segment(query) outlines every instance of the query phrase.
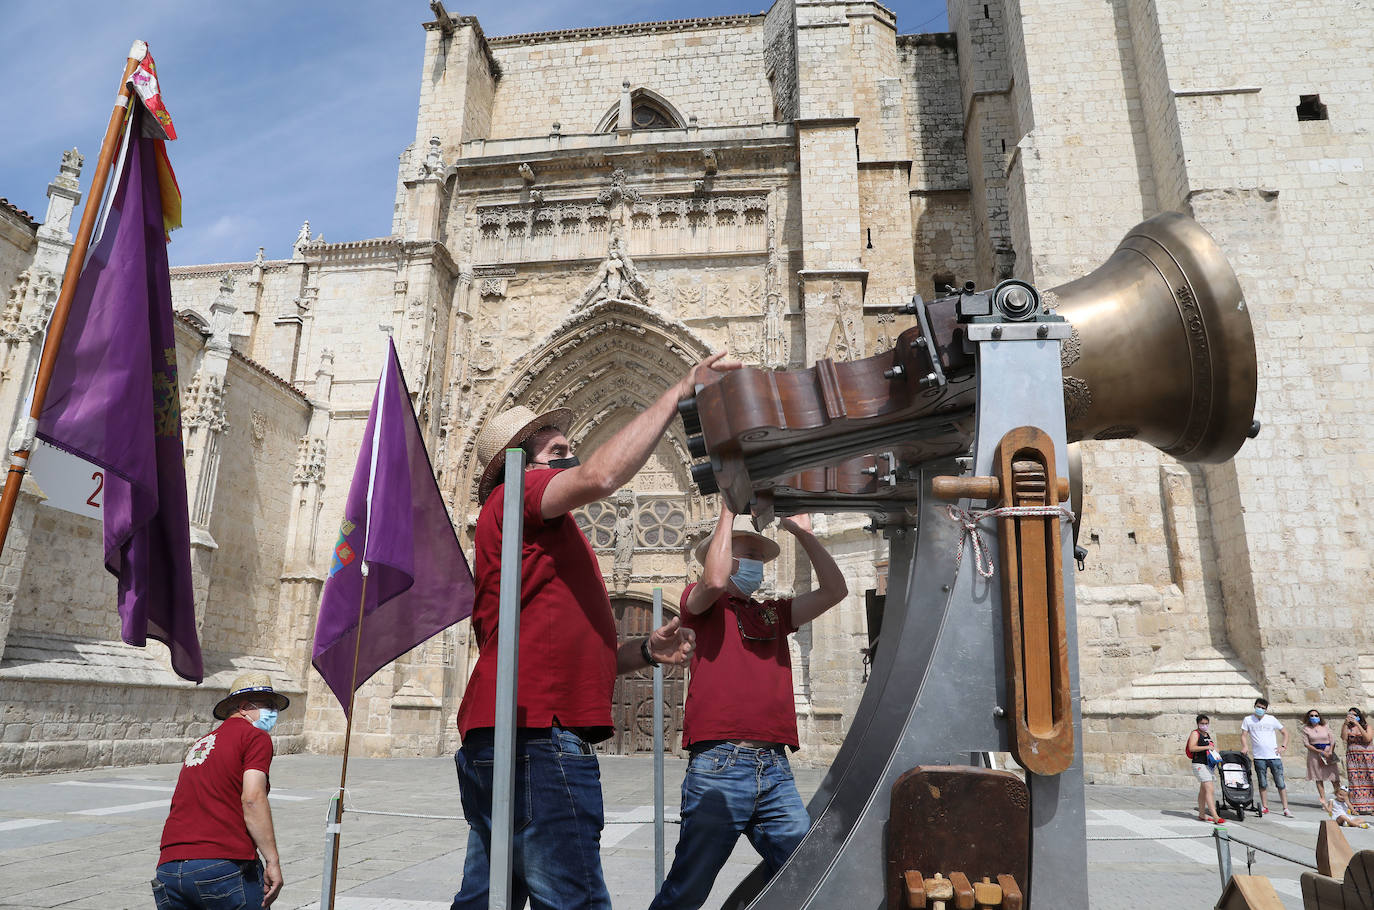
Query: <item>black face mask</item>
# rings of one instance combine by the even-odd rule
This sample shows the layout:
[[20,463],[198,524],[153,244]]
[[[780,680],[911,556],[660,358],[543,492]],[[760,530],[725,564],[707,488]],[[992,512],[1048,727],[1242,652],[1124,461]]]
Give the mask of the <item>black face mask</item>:
[[559,459],[553,459],[544,463],[536,462],[531,462],[534,464],[541,464],[552,469],[564,469],[576,467],[580,465],[580,461],[577,456],[573,455],[568,457]]

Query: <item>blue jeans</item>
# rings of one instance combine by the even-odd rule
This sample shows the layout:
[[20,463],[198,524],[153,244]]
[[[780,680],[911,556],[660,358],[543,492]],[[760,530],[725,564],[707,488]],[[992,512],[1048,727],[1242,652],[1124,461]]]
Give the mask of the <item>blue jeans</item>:
[[167,862],[157,866],[156,877],[151,884],[157,910],[257,910],[262,907],[264,893],[263,868],[260,862],[217,859],[194,859]]
[[[527,898],[534,910],[611,910],[610,896],[604,881],[599,852],[604,813],[598,760],[590,745],[572,731],[556,727],[549,730],[521,729],[517,733],[514,791],[514,826],[511,862],[513,873],[511,908],[524,908]],[[471,731],[455,757],[461,799],[469,830],[461,889],[454,897],[451,910],[484,910],[488,906],[494,749],[491,729]]]
[[744,834],[762,858],[770,876],[780,868],[808,832],[810,821],[794,782],[792,771],[782,748],[757,749],[728,744],[721,744],[693,752],[682,788],[681,807],[681,828],[673,865],[649,910],[693,910],[702,906],[708,898],[717,875],[729,857],[740,835]]
[[1257,758],[1253,761],[1258,788],[1262,790],[1267,789],[1267,779],[1266,770],[1273,776],[1275,787],[1279,790],[1285,789],[1285,782],[1282,758],[1265,759]]

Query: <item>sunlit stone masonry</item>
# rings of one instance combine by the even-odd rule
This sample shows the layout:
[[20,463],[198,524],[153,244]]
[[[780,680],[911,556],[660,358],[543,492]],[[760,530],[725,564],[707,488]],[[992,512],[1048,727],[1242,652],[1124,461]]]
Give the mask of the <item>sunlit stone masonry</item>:
[[[329,225],[304,223],[286,260],[226,248],[226,262],[173,269],[198,607],[210,678],[200,690],[174,678],[160,645],[142,651],[119,644],[113,580],[101,570],[99,513],[80,495],[27,480],[0,569],[0,774],[171,760],[206,726],[220,689],[245,666],[265,668],[301,709],[284,714],[279,749],[340,751],[344,715],[308,663],[315,614],[388,334],[395,339],[454,525],[469,547],[475,516],[473,435],[491,413],[513,404],[575,409],[574,443],[595,448],[706,351],[724,348],[752,365],[782,369],[879,353],[910,323],[900,305],[948,286],[1017,276],[1046,289],[1096,268],[1130,226],[1164,209],[1185,210],[1212,232],[1238,271],[1257,331],[1263,433],[1227,465],[1188,467],[1129,440],[1087,444],[1084,570],[1077,575],[1086,767],[1090,781],[1186,783],[1181,744],[1196,711],[1210,712],[1224,747],[1239,743],[1238,721],[1258,692],[1287,723],[1312,706],[1332,711],[1367,702],[1374,682],[1367,513],[1374,498],[1372,220],[1374,35],[1341,0],[1236,7],[1177,0],[949,0],[950,33],[903,35],[892,13],[873,1],[777,0],[766,13],[488,37],[477,20],[444,12],[415,27],[419,88],[415,136],[401,136],[391,234],[325,242]],[[578,515],[600,558],[622,634],[646,631],[654,586],[672,611],[693,572],[686,546],[710,528],[717,504],[694,493],[682,429],[676,425],[631,485]],[[826,762],[842,740],[864,687],[865,592],[886,590],[887,541],[861,517],[829,516],[815,523],[849,578],[850,599],[795,636],[793,663],[803,761]],[[0,200],[0,412],[13,425],[69,246],[83,158],[63,154],[43,223]],[[383,670],[360,691],[355,750],[367,755],[434,756],[457,747],[453,717],[476,652],[464,622]],[[650,749],[651,685],[640,675],[618,684],[616,753]],[[788,538],[765,584],[770,593],[805,588],[810,573]],[[679,671],[667,683],[670,742],[676,746],[684,684]]]

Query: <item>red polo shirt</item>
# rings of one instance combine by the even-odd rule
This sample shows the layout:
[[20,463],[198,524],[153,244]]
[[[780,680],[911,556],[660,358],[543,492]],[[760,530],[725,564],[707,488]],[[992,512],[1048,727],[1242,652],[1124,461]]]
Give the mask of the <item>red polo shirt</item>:
[[[617,632],[607,592],[593,551],[570,512],[545,521],[540,512],[543,493],[559,470],[542,468],[525,473],[524,518],[517,696],[517,726],[536,728],[558,725],[575,728],[602,728],[586,734],[593,740],[611,735],[611,705],[616,673]],[[475,600],[472,620],[480,653],[456,717],[461,737],[474,729],[494,727],[504,484],[492,491],[479,514],[475,535]]]
[[723,594],[709,609],[695,615],[685,608],[693,583],[684,590],[681,601],[682,624],[696,631],[696,647],[691,660],[691,674],[683,721],[683,745],[712,740],[752,739],[799,747],[788,638],[793,631],[791,598],[760,601]]
[[252,860],[258,855],[245,823],[242,803],[243,775],[248,770],[269,771],[273,751],[270,736],[241,717],[234,716],[194,743],[185,755],[163,831],[159,864],[176,860],[195,859]]

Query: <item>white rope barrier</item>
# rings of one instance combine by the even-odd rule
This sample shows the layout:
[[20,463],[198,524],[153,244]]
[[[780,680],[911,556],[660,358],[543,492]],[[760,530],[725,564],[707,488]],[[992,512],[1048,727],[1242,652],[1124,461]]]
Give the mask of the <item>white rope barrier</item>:
[[1090,842],[1097,841],[1154,841],[1196,839],[1210,839],[1214,836],[1210,833],[1200,834],[1162,835],[1156,836],[1132,835],[1111,835],[1089,836],[1085,839]]

